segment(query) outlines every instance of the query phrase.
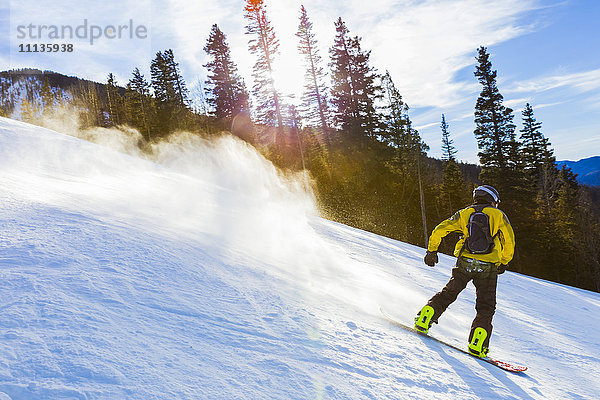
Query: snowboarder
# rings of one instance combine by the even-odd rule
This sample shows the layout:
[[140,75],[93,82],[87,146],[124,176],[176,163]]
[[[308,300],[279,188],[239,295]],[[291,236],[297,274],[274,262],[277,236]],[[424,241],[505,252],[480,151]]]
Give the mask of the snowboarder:
[[472,279],[476,292],[476,314],[471,327],[468,350],[471,354],[480,357],[486,357],[489,350],[489,342],[492,331],[492,320],[496,305],[497,276],[505,271],[514,254],[515,240],[513,230],[507,217],[498,207],[500,200],[499,192],[491,186],[485,185],[476,188],[473,192],[473,205],[456,212],[453,216],[439,224],[432,232],[424,260],[425,264],[432,267],[438,262],[437,250],[443,238],[453,231],[462,233],[461,239],[457,242],[454,253],[457,258],[456,264],[452,271],[452,277],[443,289],[432,297],[418,314],[413,327],[420,332],[427,333],[432,324],[437,323],[440,316]]

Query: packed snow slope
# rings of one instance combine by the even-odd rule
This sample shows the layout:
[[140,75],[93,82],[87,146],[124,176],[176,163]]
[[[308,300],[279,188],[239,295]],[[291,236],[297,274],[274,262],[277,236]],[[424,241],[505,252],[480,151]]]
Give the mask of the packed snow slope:
[[[446,347],[397,328],[380,317],[379,306],[409,324],[422,304],[446,283],[454,259],[444,256],[434,269],[422,264],[423,249],[318,218],[311,196],[304,191],[304,178],[283,175],[250,147],[228,136],[209,142],[188,135],[156,148],[156,156],[151,162],[49,130],[2,118],[0,122],[0,399],[486,399],[595,399],[600,392],[600,295],[511,273],[500,276],[492,355],[529,366],[526,374],[511,374]],[[435,336],[464,345],[474,311],[474,291],[470,285],[431,331]]]

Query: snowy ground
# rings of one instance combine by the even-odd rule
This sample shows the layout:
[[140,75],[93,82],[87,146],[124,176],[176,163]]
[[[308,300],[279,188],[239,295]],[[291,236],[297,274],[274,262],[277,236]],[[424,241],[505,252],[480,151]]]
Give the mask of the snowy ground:
[[[318,218],[300,177],[284,177],[249,147],[226,136],[212,144],[190,138],[160,148],[156,163],[134,158],[75,138],[0,117],[0,399],[42,399],[596,399],[600,391],[600,295],[510,273],[500,276],[492,353],[495,357],[528,365],[527,374],[512,374],[392,326],[380,317],[379,306],[409,323],[423,303],[446,283],[453,260],[443,255],[436,269],[422,264],[423,249]],[[435,336],[464,344],[473,314],[474,293],[471,285],[431,331]]]

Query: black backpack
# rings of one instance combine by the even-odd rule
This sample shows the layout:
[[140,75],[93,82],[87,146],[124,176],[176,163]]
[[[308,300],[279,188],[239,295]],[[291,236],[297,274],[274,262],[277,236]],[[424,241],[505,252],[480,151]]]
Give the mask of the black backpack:
[[493,238],[490,233],[490,229],[489,218],[487,214],[483,213],[483,209],[488,205],[475,205],[471,207],[476,210],[470,216],[467,226],[468,232],[468,236],[465,240],[465,248],[472,254],[490,254],[494,246]]

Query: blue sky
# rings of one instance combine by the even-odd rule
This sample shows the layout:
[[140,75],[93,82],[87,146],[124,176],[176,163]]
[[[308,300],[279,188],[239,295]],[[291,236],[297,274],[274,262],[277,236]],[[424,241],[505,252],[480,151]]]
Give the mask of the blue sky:
[[[593,0],[450,0],[440,1],[390,0],[348,0],[343,2],[316,0],[264,0],[281,43],[281,52],[277,65],[277,85],[284,95],[299,95],[302,87],[302,67],[296,49],[296,32],[300,4],[304,4],[314,25],[322,56],[326,59],[335,33],[333,22],[341,15],[352,34],[363,37],[363,47],[372,51],[372,64],[381,72],[388,70],[409,105],[413,122],[431,148],[430,155],[440,157],[440,118],[445,114],[461,160],[477,163],[477,146],[473,133],[473,110],[480,88],[473,75],[477,46],[484,45],[490,49],[494,68],[498,70],[499,87],[508,105],[514,109],[517,129],[521,127],[521,111],[527,101],[531,103],[537,119],[543,123],[543,132],[550,139],[558,158],[575,160],[600,154],[600,54],[599,36],[600,2]],[[193,95],[195,81],[204,80],[206,57],[202,50],[212,24],[216,22],[227,35],[232,49],[232,55],[248,85],[252,86],[251,69],[254,61],[247,48],[247,38],[244,33],[243,0],[129,0],[100,2],[84,0],[4,0],[0,7],[0,69],[32,67],[103,81],[109,72],[114,72],[120,84],[125,84],[134,68],[139,67],[149,78],[149,63],[157,51],[172,47]],[[80,38],[55,40],[51,43],[74,43],[74,53],[37,54],[17,52],[19,44],[40,42],[17,38],[19,25],[82,25],[84,21],[102,28],[126,24],[131,20],[150,29],[147,38],[99,39],[92,45]]]

